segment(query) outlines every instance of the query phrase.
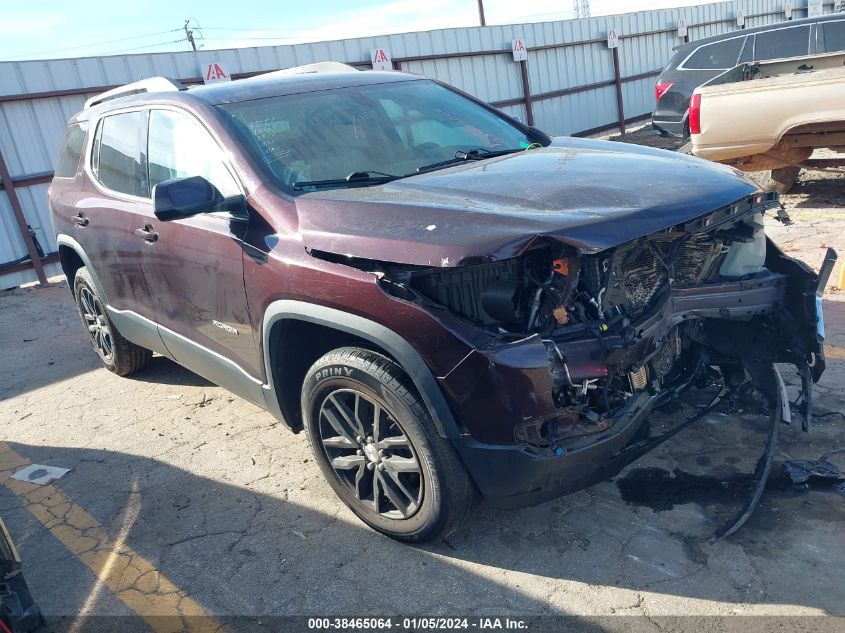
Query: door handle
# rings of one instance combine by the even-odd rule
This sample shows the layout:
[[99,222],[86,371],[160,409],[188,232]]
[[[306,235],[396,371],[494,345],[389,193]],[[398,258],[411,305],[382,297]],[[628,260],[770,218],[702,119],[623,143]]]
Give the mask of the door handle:
[[149,243],[154,243],[159,239],[159,234],[152,229],[154,228],[150,225],[145,225],[145,227],[141,229],[137,229],[134,231],[135,235],[143,239]]
[[78,214],[71,217],[72,222],[77,225],[81,227],[89,226],[89,219],[80,211]]

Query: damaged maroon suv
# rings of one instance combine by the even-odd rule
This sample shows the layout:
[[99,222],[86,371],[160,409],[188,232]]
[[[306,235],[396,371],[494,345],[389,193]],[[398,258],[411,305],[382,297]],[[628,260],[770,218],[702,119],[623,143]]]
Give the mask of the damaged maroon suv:
[[548,136],[453,88],[426,78],[395,72],[360,72],[332,63],[192,89],[158,77],[96,96],[71,120],[49,196],[62,265],[94,348],[107,368],[122,376],[141,369],[156,352],[247,399],[309,437],[318,465],[337,495],[369,526],[401,541],[425,541],[450,533],[482,497],[512,507],[541,501],[606,479],[687,424],[657,437],[648,435],[645,419],[654,408],[715,374],[728,390],[750,381],[772,404],[773,432],[789,412],[774,362],[794,363],[804,378],[805,394],[824,369],[820,294],[836,255],[831,251],[820,274],[780,251],[763,233],[763,215],[780,213],[778,201],[731,168],[672,153],[610,142]]

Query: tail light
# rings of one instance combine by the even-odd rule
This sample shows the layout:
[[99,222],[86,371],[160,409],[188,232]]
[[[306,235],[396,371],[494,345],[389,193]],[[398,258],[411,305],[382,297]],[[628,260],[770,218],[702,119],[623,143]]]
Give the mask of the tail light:
[[700,115],[701,101],[701,94],[694,94],[691,99],[690,103],[688,119],[690,134],[701,134],[701,119]]
[[656,101],[659,101],[664,94],[673,86],[673,82],[659,82],[655,84],[655,95]]

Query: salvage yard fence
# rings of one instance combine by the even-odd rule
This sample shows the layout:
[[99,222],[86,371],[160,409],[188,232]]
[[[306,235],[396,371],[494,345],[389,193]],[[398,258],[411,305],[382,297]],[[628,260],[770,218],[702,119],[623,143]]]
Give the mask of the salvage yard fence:
[[[67,120],[80,110],[88,97],[120,85],[152,76],[174,77],[186,84],[202,83],[201,68],[216,61],[236,79],[317,61],[341,61],[365,70],[371,67],[370,50],[381,47],[390,53],[394,69],[427,75],[453,85],[550,134],[593,135],[647,119],[654,101],[653,82],[678,44],[722,33],[786,20],[785,5],[793,4],[792,19],[806,16],[806,0],[743,0],[688,7],[563,21],[437,30],[293,45],[0,63],[0,290],[60,273],[47,205],[47,191]],[[515,63],[512,48],[514,38],[524,42],[528,58]],[[619,33],[618,48],[608,48],[608,30]],[[679,37],[678,20],[683,20],[689,29],[685,38]],[[739,27],[737,16],[744,15],[744,25]],[[833,11],[833,1],[824,10]]]

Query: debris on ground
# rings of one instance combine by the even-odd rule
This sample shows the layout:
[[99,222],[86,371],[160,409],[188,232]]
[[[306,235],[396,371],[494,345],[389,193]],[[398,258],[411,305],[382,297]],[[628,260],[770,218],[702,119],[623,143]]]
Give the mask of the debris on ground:
[[815,461],[803,460],[793,460],[784,462],[784,468],[794,484],[802,484],[814,477],[828,479],[841,480],[845,480],[845,474],[835,465],[828,460],[833,455],[841,453],[845,453],[845,448],[839,448],[827,452],[822,457]]
[[40,485],[46,485],[64,476],[71,469],[35,464],[30,465],[14,473],[11,477],[13,479],[33,483]]

